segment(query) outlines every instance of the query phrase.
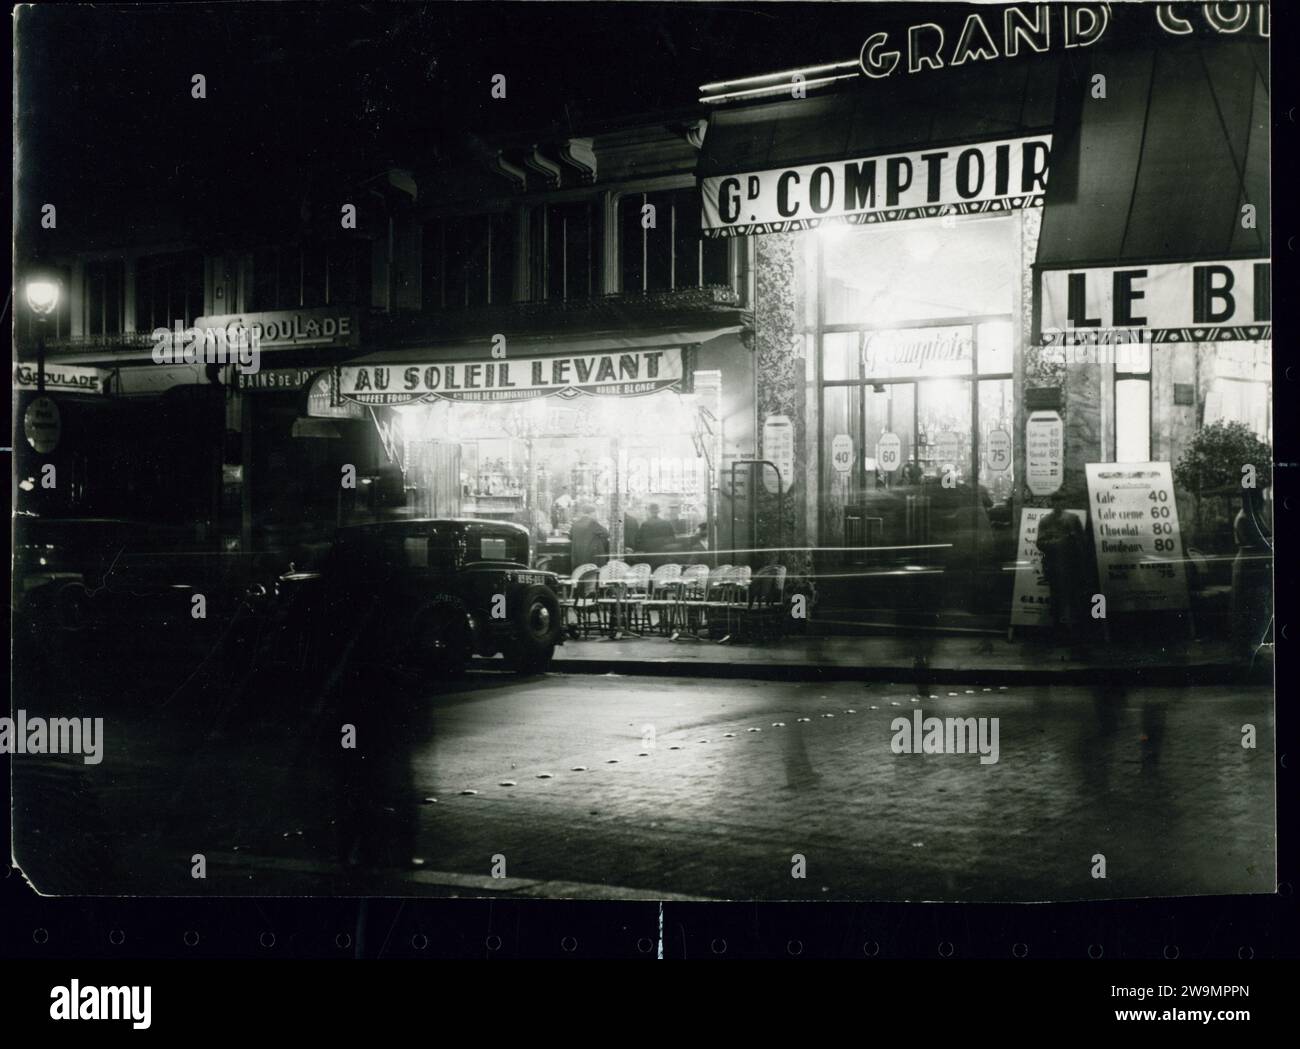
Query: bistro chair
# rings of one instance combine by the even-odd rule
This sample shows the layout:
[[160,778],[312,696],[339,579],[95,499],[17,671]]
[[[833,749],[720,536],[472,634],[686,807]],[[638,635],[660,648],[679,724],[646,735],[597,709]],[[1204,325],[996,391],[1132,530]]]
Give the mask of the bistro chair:
[[558,580],[562,592],[561,597],[571,597],[579,581],[588,571],[596,571],[599,566],[594,563],[586,563],[575,568],[568,578]]
[[[683,616],[677,626],[676,640],[706,640],[705,632],[709,629],[709,611],[711,604],[720,601],[728,586],[735,566],[727,564],[710,569],[703,565],[690,567],[704,570],[698,586],[683,589],[683,595],[679,603]],[[685,636],[680,636],[685,629]]]
[[630,620],[640,629],[643,622],[644,610],[644,602],[648,599],[651,576],[651,566],[647,563],[639,563],[629,567],[624,580],[624,600],[631,608]]
[[611,634],[617,631],[625,598],[629,567],[626,562],[618,559],[611,559],[598,568],[597,603],[604,612],[605,622]]
[[725,643],[731,640],[737,629],[739,615],[747,607],[753,569],[748,566],[733,566],[727,574],[719,580],[714,592],[706,603],[712,626],[720,624],[722,635],[718,643]]
[[690,565],[683,568],[674,588],[675,598],[670,606],[670,613],[668,629],[673,640],[679,640],[681,633],[688,624],[689,620],[688,609],[704,599],[710,572],[707,565]]
[[[682,566],[678,564],[663,564],[654,569],[649,581],[647,598],[640,603],[647,630],[656,628],[662,633],[667,634],[673,606],[682,577]],[[658,613],[658,623],[652,623],[651,616],[654,611]]]
[[748,640],[772,640],[781,636],[786,618],[784,592],[787,570],[784,565],[768,565],[754,574],[743,607],[737,611],[737,624],[740,636]]
[[598,601],[598,569],[594,564],[584,567],[572,582],[572,594],[559,599],[570,637],[591,637],[593,620],[598,631],[600,624],[600,607]]

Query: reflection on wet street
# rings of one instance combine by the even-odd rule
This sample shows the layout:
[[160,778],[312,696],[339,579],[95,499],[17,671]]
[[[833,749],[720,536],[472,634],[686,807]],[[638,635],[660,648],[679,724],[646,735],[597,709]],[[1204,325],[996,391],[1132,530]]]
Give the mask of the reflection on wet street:
[[[1007,686],[994,678],[977,684],[831,683],[560,675],[526,678],[477,671],[455,686],[433,690],[410,679],[343,676],[323,692],[291,679],[244,689],[228,668],[208,667],[183,685],[103,674],[57,700],[61,716],[105,716],[105,758],[94,767],[72,757],[28,756],[15,760],[17,853],[29,877],[45,892],[209,894],[366,893],[916,899],[1075,899],[1272,891],[1274,870],[1272,695],[1268,687],[1123,687],[1100,678],[1095,686]],[[970,753],[894,753],[895,720],[911,721],[916,710],[923,719],[998,718],[1001,749],[993,765]],[[24,704],[32,715],[54,705],[30,692]],[[806,878],[790,876],[795,853],[806,858]],[[51,673],[46,687],[70,687],[72,679]],[[1106,878],[1093,877],[1096,855],[1105,856]]]

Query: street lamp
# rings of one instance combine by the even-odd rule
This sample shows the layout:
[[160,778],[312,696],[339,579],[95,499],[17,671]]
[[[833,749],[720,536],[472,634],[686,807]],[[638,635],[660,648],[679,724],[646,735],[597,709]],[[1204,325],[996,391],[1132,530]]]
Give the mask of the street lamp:
[[57,311],[61,290],[59,279],[46,276],[33,276],[26,281],[25,292],[28,305],[37,320],[37,392],[43,395],[45,388],[45,350],[46,328],[49,317]]

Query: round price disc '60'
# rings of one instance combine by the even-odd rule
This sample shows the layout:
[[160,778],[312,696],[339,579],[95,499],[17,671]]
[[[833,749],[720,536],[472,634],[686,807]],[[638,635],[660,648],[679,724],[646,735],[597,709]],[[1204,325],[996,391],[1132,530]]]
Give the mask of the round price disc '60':
[[888,473],[895,472],[901,465],[901,455],[902,443],[900,437],[896,434],[887,432],[882,434],[876,446],[876,458],[880,469]]

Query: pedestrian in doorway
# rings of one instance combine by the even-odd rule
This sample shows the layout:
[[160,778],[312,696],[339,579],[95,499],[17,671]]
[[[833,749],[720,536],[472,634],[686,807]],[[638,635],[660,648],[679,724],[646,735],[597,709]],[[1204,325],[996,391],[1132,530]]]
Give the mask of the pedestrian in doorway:
[[708,527],[707,523],[701,523],[696,529],[687,546],[688,555],[687,560],[693,564],[707,564],[709,560]]
[[551,505],[550,512],[550,518],[552,530],[557,533],[561,531],[570,524],[570,513],[574,501],[567,488],[561,487]]
[[579,504],[577,515],[570,529],[571,555],[573,565],[594,564],[601,565],[607,561],[610,550],[610,537],[608,531],[595,517],[596,507],[590,503]]
[[1244,663],[1250,663],[1260,645],[1267,644],[1272,610],[1272,563],[1271,530],[1266,518],[1267,504],[1260,489],[1243,489],[1243,507],[1236,515],[1233,528],[1237,551],[1232,565],[1230,613],[1232,639],[1236,657]]
[[1081,609],[1081,583],[1083,572],[1083,527],[1077,516],[1065,510],[1066,496],[1059,491],[1051,497],[1051,511],[1039,520],[1036,544],[1043,558],[1043,574],[1049,585],[1052,629],[1056,640],[1078,634]]
[[624,512],[623,521],[623,543],[625,551],[631,552],[641,550],[639,533],[640,529],[640,522],[637,515],[640,511],[639,503],[632,499]]

